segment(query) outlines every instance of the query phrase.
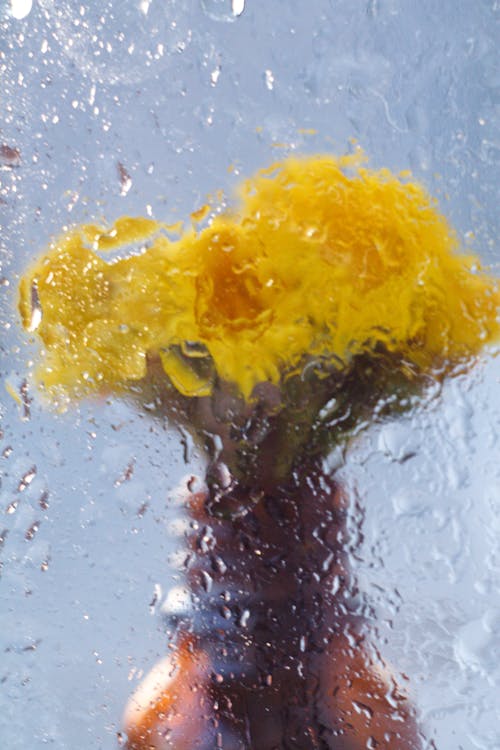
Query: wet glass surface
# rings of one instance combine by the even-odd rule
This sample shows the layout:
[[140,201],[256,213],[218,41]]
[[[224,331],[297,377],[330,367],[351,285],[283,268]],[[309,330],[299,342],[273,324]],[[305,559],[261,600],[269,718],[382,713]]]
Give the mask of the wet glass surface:
[[[0,528],[1,592],[0,739],[7,750],[41,747],[111,749],[119,744],[124,706],[143,676],[166,652],[169,612],[181,617],[189,597],[184,578],[189,520],[183,513],[176,487],[188,476],[204,473],[202,457],[175,424],[106,395],[61,414],[47,408],[36,395],[30,375],[37,346],[22,332],[16,309],[18,276],[62,228],[76,223],[114,219],[123,214],[151,216],[172,223],[189,215],[220,188],[228,195],[239,178],[287,153],[348,152],[355,137],[375,166],[410,170],[436,197],[462,239],[493,273],[498,273],[498,167],[500,162],[498,35],[500,7],[494,0],[413,4],[402,0],[283,2],[207,0],[147,0],[118,3],[1,0],[0,11],[1,128],[0,133],[0,309],[2,366]],[[427,747],[440,750],[500,748],[500,716],[497,697],[500,674],[500,588],[499,361],[488,353],[470,373],[454,378],[412,413],[366,431],[345,453],[334,451],[329,461],[348,495],[351,563],[356,582],[350,609],[363,617],[378,650],[408,688]]]

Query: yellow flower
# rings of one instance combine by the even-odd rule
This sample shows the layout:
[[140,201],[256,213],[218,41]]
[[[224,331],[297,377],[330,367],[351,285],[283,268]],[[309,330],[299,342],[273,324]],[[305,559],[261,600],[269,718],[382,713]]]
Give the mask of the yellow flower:
[[[25,326],[30,327],[34,287],[43,313],[37,331],[46,347],[39,375],[48,389],[59,387],[78,394],[106,387],[120,387],[146,376],[148,354],[160,356],[167,374],[182,393],[193,396],[210,394],[213,375],[235,384],[247,400],[258,382],[276,382],[312,358],[344,368],[360,353],[386,351],[396,353],[420,370],[448,367],[475,353],[498,333],[497,312],[500,298],[497,281],[478,271],[478,258],[458,254],[458,239],[423,187],[385,171],[369,171],[359,156],[290,158],[256,174],[242,185],[235,210],[216,216],[208,227],[198,232],[192,226],[176,240],[167,239],[165,226],[146,219],[122,218],[107,232],[94,226],[83,226],[62,237],[22,280],[20,308]],[[142,240],[148,247],[142,253],[107,262],[101,257],[106,250]],[[192,367],[205,353],[212,367]]]

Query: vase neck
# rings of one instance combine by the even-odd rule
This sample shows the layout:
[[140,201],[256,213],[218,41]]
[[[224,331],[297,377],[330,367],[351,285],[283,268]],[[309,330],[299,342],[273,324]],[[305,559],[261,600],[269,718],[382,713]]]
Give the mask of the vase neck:
[[[249,499],[246,511],[230,518],[214,515],[210,497],[197,498],[190,511],[197,526],[193,541],[195,554],[189,575],[191,587],[198,601],[193,628],[201,640],[210,642],[221,638],[225,646],[225,653],[220,665],[222,671],[235,671],[234,660],[239,657],[239,672],[256,665],[255,651],[266,650],[265,643],[272,643],[275,662],[297,671],[307,645],[319,648],[333,619],[332,608],[337,619],[348,613],[349,599],[346,560],[347,541],[345,500],[337,483],[317,473],[292,486],[276,488],[273,493],[263,493],[257,501]],[[248,652],[251,640],[249,660],[240,657]],[[228,651],[234,650],[233,658],[228,658]]]
[[180,750],[224,748],[231,750],[360,750],[382,747],[386,750],[422,750],[412,712],[404,695],[399,694],[394,678],[378,657],[374,660],[363,631],[359,605],[353,598],[353,586],[348,577],[347,556],[351,543],[347,530],[346,500],[336,482],[314,471],[290,486],[280,486],[249,500],[232,518],[213,512],[218,502],[206,492],[192,494],[189,507],[193,531],[188,541],[192,552],[188,576],[196,611],[191,619],[177,624],[177,655],[167,663],[166,688],[146,706],[146,716],[133,729],[130,750],[166,750],[173,745]]

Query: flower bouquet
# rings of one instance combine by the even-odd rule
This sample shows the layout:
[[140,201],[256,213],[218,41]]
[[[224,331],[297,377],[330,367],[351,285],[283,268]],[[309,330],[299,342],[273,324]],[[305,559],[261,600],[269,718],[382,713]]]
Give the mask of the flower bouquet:
[[189,227],[170,226],[145,218],[122,217],[109,229],[87,224],[61,236],[22,279],[20,307],[24,325],[44,342],[37,376],[46,394],[59,405],[99,392],[111,392],[146,403],[190,432],[206,454],[206,477],[186,486],[186,510],[191,520],[188,578],[196,607],[179,625],[168,654],[144,680],[125,709],[125,726],[129,750],[322,748],[402,750],[421,747],[423,738],[407,695],[367,636],[355,604],[348,560],[347,498],[324,460],[376,420],[387,419],[412,408],[427,388],[465,366],[498,332],[499,292],[496,281],[480,271],[477,258],[458,254],[458,239],[427,193],[406,174],[370,170],[359,152],[348,156],[292,157],[261,171],[242,184],[232,209],[205,206],[192,215]]

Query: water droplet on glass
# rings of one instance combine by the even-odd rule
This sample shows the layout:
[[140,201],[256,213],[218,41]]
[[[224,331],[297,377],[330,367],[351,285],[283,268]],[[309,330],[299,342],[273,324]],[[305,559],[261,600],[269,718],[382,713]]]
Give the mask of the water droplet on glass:
[[341,587],[341,580],[339,576],[335,575],[332,580],[330,592],[332,596],[336,596]]
[[429,494],[415,487],[407,486],[399,489],[393,496],[392,501],[395,513],[399,515],[415,516],[419,515],[427,509],[431,501]]
[[222,605],[220,609],[221,614],[224,619],[227,620],[231,619],[232,613],[230,608],[226,605]]
[[221,575],[225,574],[227,570],[227,566],[221,557],[217,555],[212,555],[212,567],[215,572]]
[[28,382],[24,379],[21,383],[19,390],[19,392],[23,408],[22,419],[24,421],[29,421],[31,416],[31,407],[30,407],[32,400],[29,394]]
[[201,582],[205,592],[209,593],[211,591],[213,583],[213,580],[209,573],[205,571],[201,571]]
[[364,715],[370,722],[373,717],[373,711],[371,707],[365,704],[358,701],[353,700],[352,704],[357,713]]
[[125,167],[121,162],[117,162],[117,167],[120,183],[120,196],[124,197],[128,193],[132,186],[132,179],[129,173]]
[[247,627],[250,616],[250,610],[248,609],[244,609],[241,613],[237,621],[237,625],[242,628],[246,628]]
[[27,541],[32,541],[40,526],[40,521],[36,521],[28,528],[25,534],[25,540]]
[[458,632],[454,646],[454,651],[456,660],[463,669],[478,673],[484,677],[488,677],[493,664],[497,663],[494,655],[498,648],[494,643],[495,635],[492,631],[490,620],[487,616],[485,623],[485,618],[476,619],[469,622],[462,626]]
[[266,72],[265,73],[264,77],[266,88],[271,91],[274,87],[274,80],[275,82],[274,76],[272,70],[268,69],[264,71]]
[[39,326],[42,320],[42,310],[39,298],[38,291],[37,283],[33,282],[31,289],[31,317],[27,329],[30,333],[31,332],[35,331]]
[[162,589],[160,584],[155,584],[152,599],[149,605],[150,613],[153,614],[155,613],[157,603],[161,600],[162,596]]
[[162,613],[169,615],[178,615],[187,613],[192,610],[192,603],[191,592],[186,587],[176,586],[170,590],[161,608]]
[[205,13],[213,20],[221,22],[232,22],[242,14],[245,8],[245,0],[201,0],[201,5]]
[[0,147],[0,169],[12,169],[19,166],[21,161],[21,154],[18,148],[10,146],[6,144],[2,144]]
[[391,423],[384,426],[379,435],[379,449],[392,461],[403,463],[412,458],[418,453],[419,446],[418,441],[418,436],[413,435],[406,424]]
[[39,499],[39,505],[42,510],[47,510],[49,507],[49,493],[46,489],[41,495]]
[[18,485],[18,492],[22,492],[27,489],[32,482],[36,475],[37,471],[36,465],[27,471],[22,477]]
[[211,86],[215,87],[216,86],[220,76],[221,70],[220,66],[218,66],[211,72],[210,76],[210,80]]
[[202,554],[206,554],[214,548],[216,543],[215,537],[212,529],[209,525],[203,528],[197,542],[197,546],[199,550]]
[[10,12],[11,16],[17,20],[21,20],[27,17],[31,11],[33,3],[32,0],[11,0],[10,4],[11,6]]
[[496,636],[500,636],[500,608],[494,608],[486,611],[482,619],[485,630],[491,634]]
[[119,477],[114,481],[113,486],[118,487],[122,485],[122,484],[131,480],[134,472],[135,464],[135,460],[136,459],[132,458],[127,465]]

